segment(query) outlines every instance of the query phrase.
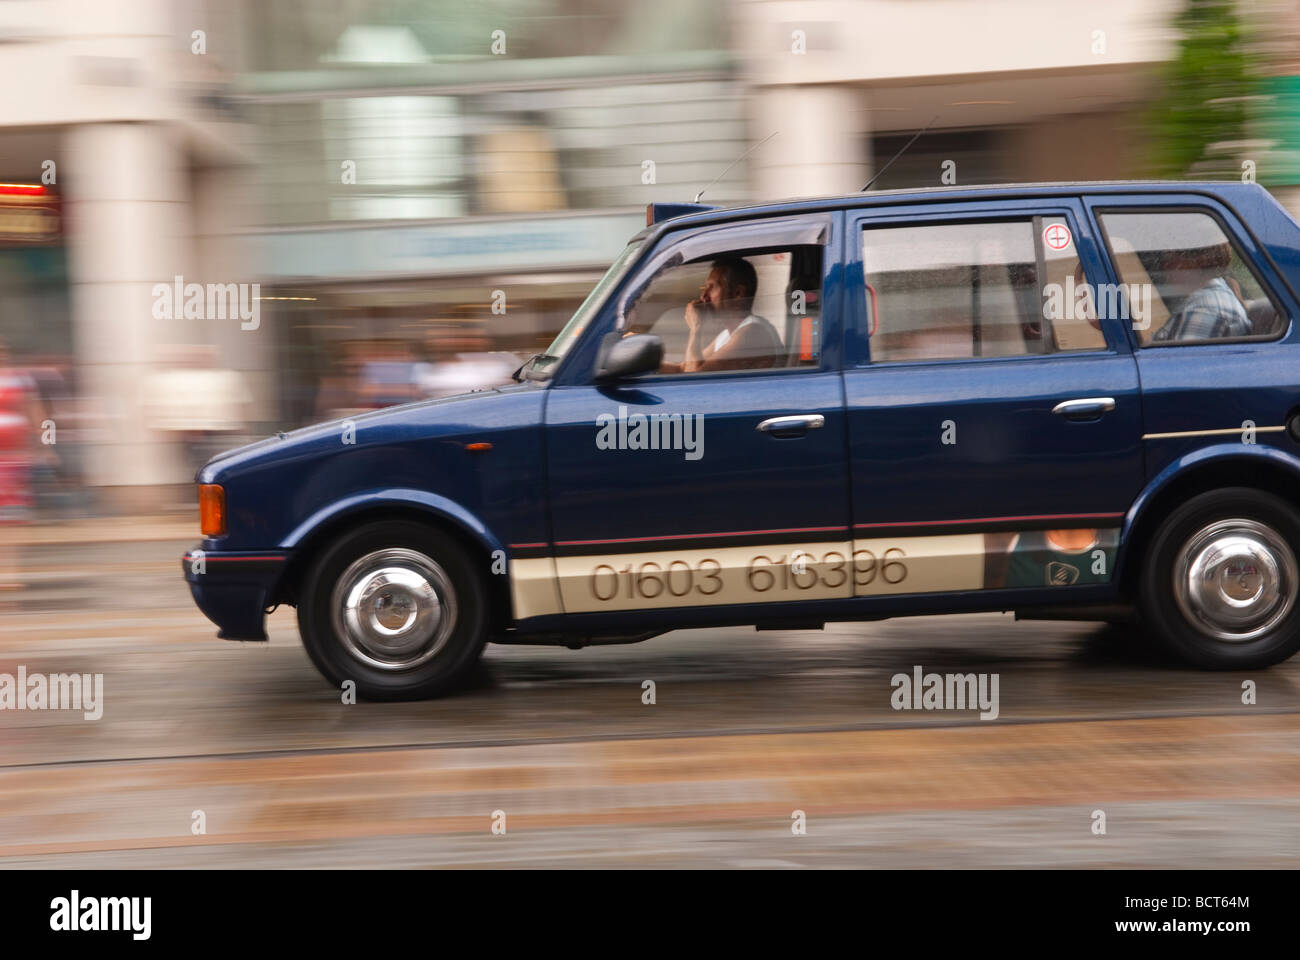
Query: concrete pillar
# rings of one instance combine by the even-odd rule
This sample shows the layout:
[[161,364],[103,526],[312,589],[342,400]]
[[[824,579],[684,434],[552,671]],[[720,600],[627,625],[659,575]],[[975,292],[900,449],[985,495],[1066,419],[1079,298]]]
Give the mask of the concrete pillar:
[[786,85],[761,87],[754,92],[752,138],[759,141],[775,129],[779,134],[750,157],[753,196],[760,201],[858,192],[869,178],[871,162],[864,94],[847,87],[831,85]]
[[[249,167],[234,165],[199,167],[192,174],[195,232],[199,275],[194,280],[204,283],[258,283],[261,279],[252,271],[247,254],[247,233],[255,224],[241,222],[240,214],[255,208],[248,196],[255,180]],[[218,365],[241,372],[252,398],[250,416],[253,421],[277,420],[280,367],[275,330],[278,315],[274,301],[261,304],[257,329],[243,329],[247,325],[236,320],[206,319],[199,333],[201,342],[215,346],[219,355]],[[262,295],[269,296],[272,292],[263,288]]]
[[168,436],[148,428],[144,408],[146,377],[158,368],[163,346],[194,341],[193,321],[154,319],[152,289],[192,269],[192,234],[186,154],[173,129],[145,123],[105,123],[73,127],[66,133],[59,181],[65,197],[74,340],[82,392],[100,418],[86,455],[87,483],[101,487],[106,506],[127,509],[158,506],[159,487],[190,482],[178,451]]

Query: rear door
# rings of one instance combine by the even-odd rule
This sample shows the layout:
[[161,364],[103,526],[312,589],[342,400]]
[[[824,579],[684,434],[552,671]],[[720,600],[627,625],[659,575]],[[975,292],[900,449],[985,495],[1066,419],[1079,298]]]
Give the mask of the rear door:
[[846,231],[853,280],[848,308],[845,378],[851,471],[856,593],[861,596],[1038,587],[1050,591],[1110,583],[1121,520],[1143,484],[1142,419],[1137,369],[1125,335],[1111,316],[1098,319],[1092,279],[1099,273],[1098,249],[1076,200],[1062,198],[1033,202],[932,205],[862,211],[850,216]]
[[1210,197],[1190,194],[1159,196],[1159,204],[1136,196],[1092,197],[1088,202],[1111,256],[1110,263],[1133,317],[1129,325],[1143,385],[1148,476],[1152,477],[1203,447],[1222,443],[1241,450],[1242,444],[1290,446],[1285,424],[1300,400],[1300,347],[1288,338],[1297,309],[1288,289],[1234,211]]

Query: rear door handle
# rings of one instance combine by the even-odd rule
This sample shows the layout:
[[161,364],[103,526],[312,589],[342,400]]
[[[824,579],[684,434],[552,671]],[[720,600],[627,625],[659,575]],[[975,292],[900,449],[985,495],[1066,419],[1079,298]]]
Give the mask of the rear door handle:
[[763,420],[756,426],[758,431],[768,433],[776,437],[793,437],[805,435],[809,430],[823,427],[825,422],[824,416],[820,414],[807,414],[776,417]]
[[1079,421],[1098,420],[1104,413],[1115,410],[1116,404],[1113,397],[1093,397],[1069,400],[1059,403],[1053,408],[1052,412],[1069,420]]

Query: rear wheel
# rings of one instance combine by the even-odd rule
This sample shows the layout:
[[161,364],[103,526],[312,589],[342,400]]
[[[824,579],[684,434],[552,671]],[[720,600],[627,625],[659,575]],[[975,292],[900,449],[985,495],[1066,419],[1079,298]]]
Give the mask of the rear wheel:
[[1145,559],[1140,600],[1143,614],[1167,649],[1183,660],[1207,669],[1250,669],[1272,665],[1288,658],[1300,649],[1300,572],[1294,544],[1300,544],[1300,513],[1278,496],[1248,488],[1231,488],[1198,495],[1173,512],[1157,532]]
[[329,545],[308,570],[298,614],[300,631],[308,654],[319,671],[336,686],[353,680],[358,696],[374,700],[428,699],[452,690],[479,658],[487,633],[486,591],[469,555],[456,540],[431,527],[399,521],[381,521],[352,530]]

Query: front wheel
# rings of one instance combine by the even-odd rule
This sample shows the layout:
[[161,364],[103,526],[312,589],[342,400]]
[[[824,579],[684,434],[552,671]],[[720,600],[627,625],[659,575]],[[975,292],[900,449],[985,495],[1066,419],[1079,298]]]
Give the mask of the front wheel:
[[486,592],[467,552],[454,539],[431,527],[399,521],[381,521],[357,528],[330,544],[308,571],[298,614],[300,632],[310,658],[321,673],[336,686],[352,680],[360,697],[373,700],[429,699],[452,690],[478,659],[487,636]]
[[1173,512],[1158,531],[1144,560],[1140,603],[1143,615],[1168,650],[1184,661],[1203,668],[1225,670],[1267,667],[1285,660],[1300,650],[1300,569],[1293,544],[1300,544],[1300,515],[1293,506],[1275,495],[1249,488],[1230,488],[1198,495]]

